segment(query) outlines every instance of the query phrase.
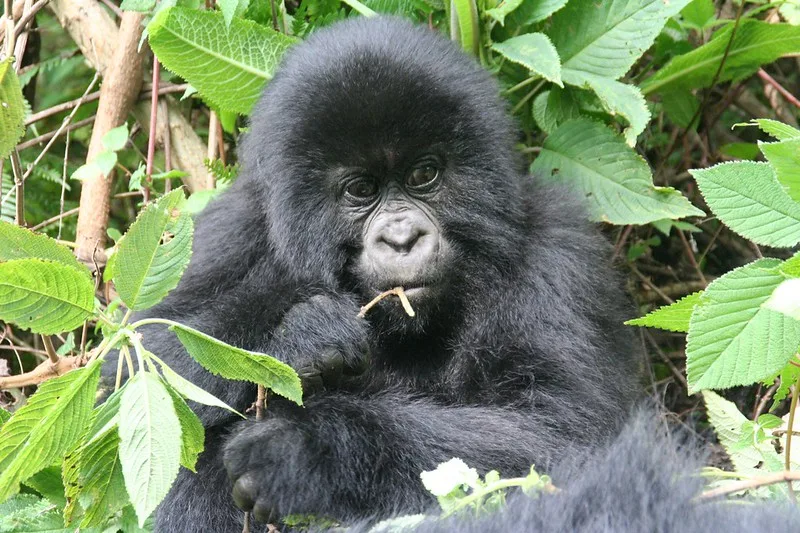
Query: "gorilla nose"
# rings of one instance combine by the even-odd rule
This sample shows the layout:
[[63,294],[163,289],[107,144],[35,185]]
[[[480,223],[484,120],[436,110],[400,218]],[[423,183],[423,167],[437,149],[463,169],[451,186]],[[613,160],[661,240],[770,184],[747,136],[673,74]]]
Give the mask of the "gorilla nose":
[[387,221],[377,234],[376,245],[377,250],[388,259],[388,256],[413,256],[418,260],[432,259],[438,249],[438,240],[435,229],[429,221],[421,217],[403,216]]

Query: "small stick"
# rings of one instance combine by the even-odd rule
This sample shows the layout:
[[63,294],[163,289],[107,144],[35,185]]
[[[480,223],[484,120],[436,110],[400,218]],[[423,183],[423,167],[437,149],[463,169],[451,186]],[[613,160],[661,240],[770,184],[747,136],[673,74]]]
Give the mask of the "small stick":
[[701,501],[707,500],[742,491],[778,483],[785,482],[800,481],[800,472],[794,471],[782,471],[760,476],[754,478],[732,483],[718,488],[706,491],[701,494],[696,498]]
[[364,318],[367,312],[385,298],[392,295],[397,295],[407,315],[414,318],[415,313],[404,291],[403,287],[395,287],[395,288],[382,292],[361,308],[358,314],[358,318]]

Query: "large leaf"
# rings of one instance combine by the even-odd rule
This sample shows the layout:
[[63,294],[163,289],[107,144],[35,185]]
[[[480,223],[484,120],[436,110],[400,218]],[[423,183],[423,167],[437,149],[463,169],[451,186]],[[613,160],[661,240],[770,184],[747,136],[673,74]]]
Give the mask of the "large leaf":
[[17,259],[0,264],[0,320],[16,323],[19,327],[41,334],[56,334],[77,328],[92,315],[94,308],[94,285],[87,271],[82,271],[62,263],[37,259]]
[[720,164],[706,169],[690,170],[711,209],[729,228],[743,236],[760,244],[779,247],[788,247],[800,242],[800,205],[792,200],[778,181],[772,168],[768,164],[744,161]]
[[757,382],[780,371],[800,347],[800,322],[781,313],[761,306],[786,278],[780,269],[780,260],[762,259],[736,269],[713,281],[704,292],[691,318],[687,341],[687,378],[692,392],[704,389],[726,388]]
[[165,496],[178,473],[181,454],[181,425],[174,408],[172,398],[158,376],[147,372],[139,372],[126,385],[121,398],[119,425],[119,454],[126,487],[141,527]]
[[176,287],[190,259],[193,230],[193,225],[190,215],[183,210],[185,199],[183,189],[178,189],[161,198],[158,202],[149,205],[141,212],[132,226],[118,244],[112,266],[114,283],[120,297],[130,309],[137,310],[147,309],[160,302],[169,291]]
[[741,125],[756,125],[763,131],[780,141],[800,138],[800,130],[776,120],[768,119],[753,119],[750,123],[740,124]]
[[522,65],[532,72],[560,86],[562,85],[560,74],[560,62],[558,54],[547,36],[542,33],[530,33],[511,38],[503,42],[495,43],[491,46],[509,60]]
[[69,249],[43,234],[33,232],[17,225],[0,221],[0,261],[5,261],[17,259],[35,258],[56,261],[83,271],[87,271],[85,266],[80,263]]
[[531,167],[531,171],[547,179],[572,185],[585,195],[592,219],[619,224],[642,224],[661,219],[703,215],[703,212],[693,206],[677,191],[671,188],[653,186],[648,164],[603,124],[585,119],[567,121],[545,140],[541,152]]
[[248,20],[235,17],[227,27],[222,13],[173,7],[159,12],[148,25],[150,45],[158,58],[165,66],[188,81],[206,99],[213,105],[223,110],[244,114],[248,114],[260,95],[266,82],[270,80],[284,52],[296,41],[292,38]]
[[580,106],[572,93],[573,89],[568,88],[552,87],[551,90],[545,91],[537,95],[532,106],[532,111],[534,119],[541,130],[549,134],[556,130],[560,125],[569,120],[580,118]]
[[6,57],[0,64],[0,113],[0,160],[6,158],[23,135],[25,131],[24,125],[25,111],[21,89],[13,64],[14,57]]
[[600,2],[593,0],[572,0],[553,16],[552,24],[547,33],[551,38],[561,58],[563,71],[572,70],[607,78],[616,79],[624,75],[638,58],[651,46],[670,16],[677,14],[690,0],[612,0]]
[[234,347],[203,333],[182,324],[177,324],[170,327],[193,358],[209,371],[228,379],[246,381],[257,383],[298,404],[302,405],[302,390],[299,378],[295,371],[287,365],[270,356]]
[[97,360],[85,368],[77,369],[43,383],[38,390],[14,415],[0,430],[0,502],[17,492],[20,483],[43,468],[59,460],[81,435],[89,420],[99,379],[102,360]]
[[487,14],[502,24],[506,16],[510,16],[515,26],[526,26],[540,22],[546,19],[566,5],[568,0],[507,0],[499,5],[497,9],[488,10]]
[[[800,27],[783,24],[773,24],[751,19],[741,20],[717,82],[723,82],[748,76],[757,71],[760,66],[772,62],[785,55],[800,53]],[[641,84],[641,89],[645,94],[703,87],[707,87],[712,83],[729,43],[733,26],[730,24],[716,33],[709,43],[681,56],[676,57],[651,77]]]
[[155,356],[153,356],[158,362],[161,368],[162,374],[166,382],[182,396],[185,398],[200,404],[222,408],[243,417],[243,415],[224,402],[220,399],[184,378],[175,372]]

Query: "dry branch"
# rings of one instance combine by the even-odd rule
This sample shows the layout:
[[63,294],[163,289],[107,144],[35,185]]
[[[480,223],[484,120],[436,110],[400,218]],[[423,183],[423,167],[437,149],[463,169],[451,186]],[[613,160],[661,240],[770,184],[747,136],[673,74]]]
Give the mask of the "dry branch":
[[[88,150],[87,161],[91,161],[104,150],[102,142],[103,136],[112,129],[124,123],[136,100],[142,83],[143,69],[143,54],[137,50],[142,31],[143,14],[127,11],[122,18],[115,51],[110,65],[104,74],[104,80],[100,93],[97,113]],[[84,262],[91,261],[96,250],[102,250],[105,242],[109,214],[112,177],[97,173],[83,180],[80,201],[76,241],[77,246],[76,255]]]
[[47,380],[64,374],[81,366],[81,356],[71,356],[69,357],[61,357],[55,363],[48,359],[40,364],[32,371],[17,375],[12,376],[0,377],[0,390],[36,385],[40,384]]

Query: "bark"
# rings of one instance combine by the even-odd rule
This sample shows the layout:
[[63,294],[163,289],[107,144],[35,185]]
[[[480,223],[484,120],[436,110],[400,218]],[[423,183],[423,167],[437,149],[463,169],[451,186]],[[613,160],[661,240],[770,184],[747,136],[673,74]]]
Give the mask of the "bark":
[[[132,12],[125,12],[122,19],[111,61],[103,74],[104,80],[101,88],[97,114],[88,150],[87,161],[91,161],[103,151],[102,138],[108,131],[124,123],[138,96],[142,84],[143,68],[143,54],[137,50],[142,31],[143,14]],[[80,260],[92,264],[94,255],[100,263],[104,261],[103,252],[109,215],[111,189],[113,182],[113,170],[111,175],[97,174],[85,179],[82,183],[76,242],[76,254]]]

